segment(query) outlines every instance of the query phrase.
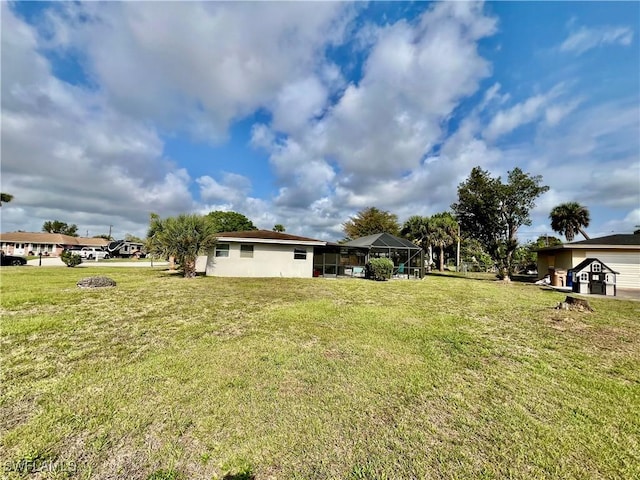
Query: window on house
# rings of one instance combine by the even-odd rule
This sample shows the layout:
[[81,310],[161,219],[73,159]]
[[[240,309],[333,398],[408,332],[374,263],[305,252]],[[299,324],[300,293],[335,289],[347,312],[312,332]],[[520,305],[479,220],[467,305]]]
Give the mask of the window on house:
[[294,259],[306,259],[307,257],[307,251],[304,249],[294,249]]
[[253,258],[254,254],[254,246],[252,245],[241,245],[240,250],[240,257],[243,258]]
[[601,264],[597,262],[594,262],[592,265],[592,271],[595,272],[601,272]]
[[215,251],[215,256],[218,257],[229,257],[229,244],[220,244],[216,246]]
[[585,273],[581,273],[580,278],[581,281],[583,282],[587,282],[588,280],[588,275],[585,271]]

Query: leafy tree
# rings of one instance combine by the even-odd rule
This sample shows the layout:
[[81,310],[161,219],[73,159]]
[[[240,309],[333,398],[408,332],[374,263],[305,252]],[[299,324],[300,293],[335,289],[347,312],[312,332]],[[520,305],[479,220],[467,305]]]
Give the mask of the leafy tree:
[[52,221],[45,221],[42,228],[42,232],[52,233],[56,233],[63,234],[76,237],[78,236],[77,230],[78,228],[76,224],[69,224],[56,220]]
[[551,246],[561,245],[563,241],[556,237],[543,235],[539,237],[534,241],[518,247],[514,253],[513,263],[514,271],[519,271],[537,268],[537,253],[539,249]]
[[145,241],[139,237],[136,236],[128,233],[126,233],[124,239],[126,241],[134,243],[144,243]]
[[275,232],[279,232],[282,233],[286,231],[284,225],[280,224],[275,224],[272,230]]
[[182,214],[176,217],[169,217],[163,220],[156,214],[151,214],[150,223],[146,243],[148,252],[163,257],[175,257],[179,263],[185,278],[193,278],[196,274],[195,267],[197,256],[212,248],[216,242],[215,232],[213,224],[204,217],[196,214]]
[[517,167],[508,173],[507,183],[502,183],[501,178],[491,178],[490,173],[475,166],[466,180],[458,186],[458,202],[453,204],[452,208],[466,235],[479,241],[498,266],[502,278],[509,281],[512,270],[512,257],[518,245],[517,233],[520,226],[532,224],[528,213],[535,207],[535,200],[550,188],[541,184],[542,176],[530,176]]
[[114,240],[112,239],[114,238],[107,234],[101,234],[99,235],[95,235],[91,238],[101,238],[110,241]]
[[347,240],[350,240],[379,233],[388,233],[394,235],[399,235],[400,229],[397,216],[387,211],[380,210],[375,207],[369,207],[359,212],[353,217],[343,224],[343,230],[346,236]]
[[429,217],[416,215],[410,217],[403,225],[400,234],[417,245],[422,247],[425,251],[429,245],[428,239],[430,228],[429,221]]
[[229,232],[240,231],[257,230],[257,227],[244,215],[240,213],[231,211],[213,211],[204,216],[212,225],[215,232]]
[[465,263],[470,263],[473,269],[477,269],[479,271],[486,271],[487,268],[493,266],[494,262],[492,261],[491,257],[485,250],[481,243],[475,239],[462,236],[461,241],[461,257]]
[[588,227],[590,222],[590,215],[588,209],[576,202],[568,202],[557,206],[553,208],[549,216],[551,223],[551,227],[554,231],[564,235],[568,242],[573,241],[576,233],[580,232],[586,240],[590,238],[583,229],[582,227]]
[[535,242],[532,242],[532,248],[538,249],[547,247],[551,247],[563,244],[562,240],[554,236],[542,235],[537,238]]
[[429,223],[430,227],[428,236],[430,244],[439,248],[439,270],[444,272],[444,252],[446,247],[452,245],[457,241],[458,235],[458,224],[453,216],[448,212],[441,212],[443,213],[434,214],[430,219]]
[[14,197],[13,195],[6,193],[2,193],[4,192],[0,193],[0,207],[1,207],[3,203],[8,203],[12,201]]

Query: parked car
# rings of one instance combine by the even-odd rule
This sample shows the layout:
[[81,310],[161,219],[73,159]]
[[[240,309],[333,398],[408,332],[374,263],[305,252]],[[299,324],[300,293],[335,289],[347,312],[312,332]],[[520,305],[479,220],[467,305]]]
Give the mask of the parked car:
[[4,266],[19,266],[26,265],[27,261],[24,257],[15,256],[11,255],[6,255],[5,256],[4,251],[1,256],[1,265]]
[[100,248],[92,247],[83,247],[79,253],[81,257],[89,260],[98,259],[105,259],[109,258],[109,254]]

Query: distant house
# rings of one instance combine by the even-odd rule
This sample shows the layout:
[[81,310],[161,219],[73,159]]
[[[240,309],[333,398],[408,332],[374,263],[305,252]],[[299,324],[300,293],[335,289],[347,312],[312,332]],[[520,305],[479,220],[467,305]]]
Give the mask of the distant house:
[[566,271],[576,268],[587,259],[596,259],[609,267],[612,271],[616,272],[617,288],[627,288],[640,289],[640,234],[618,234],[608,236],[564,244],[556,246],[543,248],[538,251],[538,270],[540,277],[558,270]]
[[314,247],[325,246],[327,242],[319,240],[272,231],[260,230],[236,232],[223,232],[217,234],[218,241],[214,249],[207,254],[206,275],[211,276],[236,277],[312,277],[313,271]]
[[73,237],[68,235],[39,232],[10,232],[10,233],[0,233],[0,249],[8,255],[14,255],[23,256],[32,253],[35,255],[41,254],[51,256],[59,256],[64,249],[72,248],[93,247],[104,247],[110,242],[102,238]]

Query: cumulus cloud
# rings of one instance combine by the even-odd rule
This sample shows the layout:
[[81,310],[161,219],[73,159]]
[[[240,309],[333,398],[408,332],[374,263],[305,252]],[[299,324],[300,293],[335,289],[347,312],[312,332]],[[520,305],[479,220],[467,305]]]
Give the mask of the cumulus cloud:
[[560,51],[574,53],[579,55],[589,50],[602,46],[612,45],[629,46],[632,41],[634,33],[631,28],[624,26],[605,26],[593,28],[582,27],[569,35],[560,46]]
[[251,180],[244,176],[232,173],[225,172],[221,182],[216,181],[215,179],[208,175],[200,177],[196,181],[200,187],[200,196],[203,201],[225,201],[233,203],[237,203],[247,197],[251,190]]
[[[263,229],[282,222],[289,232],[327,239],[340,239],[342,223],[359,209],[372,205],[395,212],[403,220],[413,214],[429,215],[447,209],[456,197],[456,187],[476,164],[501,176],[516,165],[533,174],[543,174],[551,190],[539,200],[533,224],[547,224],[548,211],[559,202],[572,200],[605,205],[622,218],[638,205],[638,95],[609,103],[574,90],[576,83],[543,82],[510,90],[508,78],[493,78],[493,65],[481,54],[480,43],[498,33],[498,22],[480,2],[442,2],[428,5],[414,18],[375,24],[367,17],[352,21],[367,6],[332,2],[307,4],[190,2],[174,3],[67,3],[46,5],[43,16],[29,24],[15,16],[13,3],[2,3],[2,187],[17,197],[3,209],[3,229],[39,229],[43,220],[57,218],[101,234],[109,224],[143,235],[150,210],[166,216],[187,211],[235,210],[245,214]],[[254,192],[266,183],[234,172],[233,162],[224,162],[224,172],[212,161],[197,166],[165,154],[172,139],[220,142],[248,119],[255,121],[248,140],[258,161],[269,162],[271,191]],[[579,54],[600,45],[631,45],[634,31],[623,27],[576,30],[563,44],[560,50]],[[71,81],[55,67],[56,59],[73,57],[83,69],[81,81]]]
[[58,47],[81,49],[86,52],[86,64],[112,103],[120,110],[138,118],[151,119],[173,129],[183,128],[200,138],[211,141],[220,141],[226,138],[229,123],[259,108],[275,106],[278,122],[288,126],[300,121],[285,112],[291,101],[300,100],[307,94],[313,95],[306,107],[305,115],[312,115],[323,102],[323,87],[315,82],[313,73],[323,73],[322,50],[326,45],[341,42],[353,9],[345,4],[330,2],[314,4],[312,8],[301,3],[291,3],[285,8],[276,8],[268,3],[181,2],[163,3],[162,7],[144,2],[93,4],[89,2],[59,11],[51,27],[56,32],[63,30],[64,41]]
[[[2,157],[3,189],[15,195],[15,204],[3,210],[3,229],[28,229],[38,231],[46,217],[38,217],[36,211],[72,223],[78,223],[81,231],[87,229],[95,233],[103,233],[110,224],[140,224],[146,221],[150,211],[176,212],[191,208],[192,200],[188,187],[190,179],[186,170],[178,168],[162,156],[162,143],[155,131],[144,124],[132,120],[110,107],[100,93],[65,83],[53,76],[48,60],[38,52],[38,37],[32,29],[13,14],[7,4],[3,2],[2,55]],[[11,211],[15,208],[29,208],[32,214],[15,221]]]

